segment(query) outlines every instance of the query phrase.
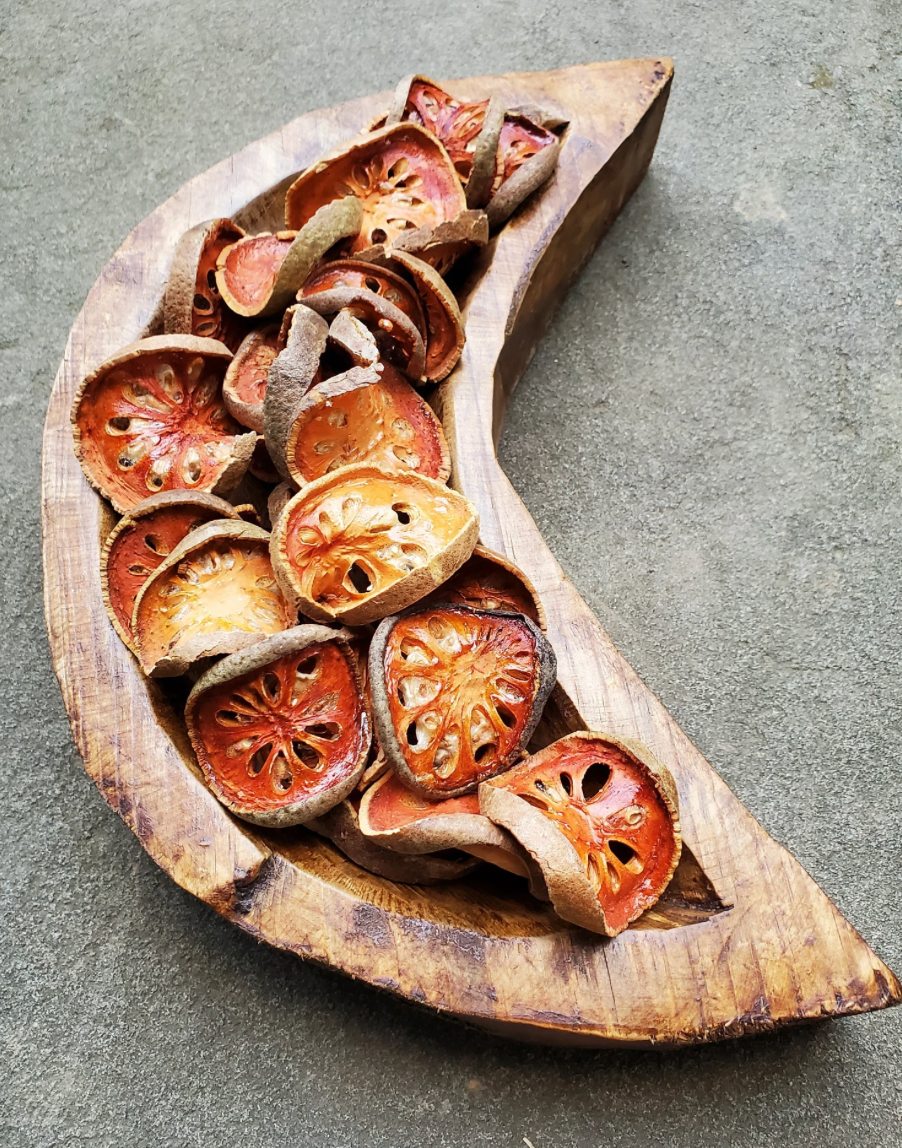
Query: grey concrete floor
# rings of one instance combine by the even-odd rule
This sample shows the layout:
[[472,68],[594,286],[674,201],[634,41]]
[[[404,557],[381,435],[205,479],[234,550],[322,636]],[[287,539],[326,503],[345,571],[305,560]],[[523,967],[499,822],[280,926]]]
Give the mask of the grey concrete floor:
[[93,279],[131,227],[189,177],[300,112],[388,86],[414,67],[444,77],[666,52],[677,59],[677,77],[653,172],[577,283],[515,397],[502,446],[503,461],[558,556],[620,646],[762,823],[797,856],[892,967],[901,970],[899,712],[902,413],[901,7],[897,0],[751,4],[680,0],[467,3],[198,3],[0,2],[0,468],[2,689],[0,1139],[11,1148],[66,1146],[465,1146],[599,1148],[604,1145],[895,1146],[902,1143],[902,1010],[678,1055],[549,1051],[502,1043],[439,1021],[367,989],[259,946],[167,881],[86,779],[72,745],[46,648],[41,610],[38,497],[42,413],[68,330]]

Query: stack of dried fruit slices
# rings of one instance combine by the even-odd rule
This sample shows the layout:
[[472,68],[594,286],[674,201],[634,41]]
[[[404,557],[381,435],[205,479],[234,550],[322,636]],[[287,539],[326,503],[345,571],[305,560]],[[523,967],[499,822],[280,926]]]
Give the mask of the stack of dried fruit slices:
[[72,412],[76,452],[87,478],[121,516],[103,548],[100,573],[110,620],[147,675],[185,680],[187,731],[211,791],[236,816],[274,830],[302,824],[329,838],[356,863],[387,878],[417,884],[453,879],[486,861],[518,875],[565,920],[606,935],[617,935],[660,897],[677,866],[681,846],[676,786],[667,770],[644,745],[600,731],[575,732],[531,754],[531,741],[555,681],[556,659],[544,634],[542,604],[528,579],[508,561],[480,546],[478,512],[448,484],[451,469],[442,427],[428,399],[458,361],[466,340],[454,291],[474,254],[554,172],[563,121],[534,108],[458,100],[423,76],[404,78],[387,113],[296,177],[286,193],[286,231],[248,235],[230,219],[214,219],[187,232],[178,248],[163,303],[164,332],[125,347],[82,381]]

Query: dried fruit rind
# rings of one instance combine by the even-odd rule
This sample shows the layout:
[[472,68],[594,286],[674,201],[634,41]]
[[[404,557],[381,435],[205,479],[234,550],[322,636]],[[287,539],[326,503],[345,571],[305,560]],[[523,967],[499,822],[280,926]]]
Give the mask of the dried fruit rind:
[[291,593],[304,614],[320,621],[336,620],[356,626],[375,621],[424,597],[453,574],[472,552],[478,535],[478,516],[474,506],[460,494],[433,480],[413,472],[388,474],[370,465],[344,467],[306,486],[286,507],[272,533],[273,565],[287,595]]
[[341,288],[376,294],[405,314],[413,326],[423,334],[426,329],[423,312],[417,293],[411,285],[393,270],[368,262],[355,259],[340,259],[321,265],[308,277],[299,293],[299,300],[305,303],[310,295],[332,291]]
[[398,250],[393,252],[393,258],[404,267],[413,279],[423,304],[426,321],[426,349],[423,376],[428,382],[438,382],[445,378],[459,361],[465,342],[465,337],[460,311],[454,295],[441,276],[433,267],[408,252]]
[[307,624],[261,639],[220,661],[206,672],[193,687],[186,708],[188,731],[200,764],[213,792],[235,815],[257,824],[277,828],[305,823],[327,812],[352,792],[366,765],[371,733],[357,658],[350,644],[350,633]]
[[479,788],[480,810],[512,833],[541,867],[555,912],[567,921],[610,936],[617,935],[657,901],[671,879],[682,851],[676,786],[667,768],[640,742],[603,733],[583,731],[566,736]]
[[451,578],[423,603],[441,602],[468,606],[474,609],[507,611],[524,614],[546,632],[546,615],[537,591],[525,573],[506,557],[480,544],[476,546],[471,556]]
[[347,799],[306,826],[318,834],[327,838],[350,860],[369,872],[392,881],[415,885],[429,885],[459,879],[467,875],[479,866],[480,860],[470,855],[454,853],[438,854],[404,855],[382,847],[366,838],[360,830],[357,810],[352,800]]
[[475,610],[463,606],[439,604],[417,607],[382,621],[372,640],[369,657],[369,675],[375,723],[380,743],[393,769],[407,786],[433,800],[473,793],[480,782],[509,768],[523,754],[556,679],[556,660],[552,648],[537,626],[521,613]]
[[121,640],[135,652],[131,623],[135,600],[143,584],[188,533],[213,519],[239,518],[243,510],[214,495],[198,491],[174,490],[148,497],[123,516],[110,533],[102,550],[100,568],[102,596],[110,619]]
[[192,489],[227,495],[237,486],[250,460],[256,437],[236,424],[226,409],[222,397],[222,377],[232,354],[223,343],[190,335],[153,336],[128,345],[86,377],[74,400],[72,418],[76,454],[91,485],[110,501],[119,513],[124,513],[152,494],[171,489]]
[[136,599],[131,623],[143,672],[155,677],[177,676],[201,659],[236,652],[260,638],[287,629],[296,622],[296,612],[289,607],[276,582],[268,552],[269,533],[249,523],[217,520],[200,527],[187,536],[148,579]]
[[286,481],[290,479],[285,453],[287,439],[301,400],[319,378],[320,359],[326,347],[329,329],[325,320],[305,306],[297,304],[287,312],[280,337],[286,339],[286,345],[275,359],[270,369],[264,399],[264,435],[269,454],[278,471]]
[[486,209],[489,225],[492,230],[499,228],[512,214],[521,203],[549,178],[557,165],[561,143],[554,134],[522,116],[508,116],[502,129],[499,147],[499,161],[492,195]]
[[350,245],[351,254],[380,243],[389,243],[403,231],[454,219],[466,206],[464,194],[453,166],[443,146],[432,134],[416,125],[407,123],[386,127],[355,139],[342,148],[325,156],[305,171],[289,188],[286,197],[286,225],[290,228],[301,228],[318,208],[340,196],[355,195],[363,205],[363,220],[359,233]]
[[312,388],[301,402],[289,435],[286,451],[287,466],[292,478],[301,487],[343,466],[366,463],[385,471],[414,471],[441,482],[446,482],[450,474],[450,456],[440,423],[432,410],[404,379],[387,364],[380,364],[373,369],[377,380],[368,382],[360,369],[326,381]]
[[355,236],[359,230],[362,218],[361,202],[351,194],[322,205],[298,230],[247,236],[222,250],[217,260],[216,281],[221,296],[234,313],[248,317],[265,317],[283,310],[293,301],[297,292],[317,263],[339,240]]
[[223,303],[215,279],[216,262],[223,249],[244,237],[245,231],[229,218],[217,218],[199,224],[184,233],[176,249],[163,301],[164,332],[168,333],[187,334],[219,340],[234,351],[245,335],[247,324]]
[[251,331],[241,343],[227,369],[223,384],[223,395],[226,407],[234,418],[243,425],[259,433],[263,433],[263,403],[266,391],[269,370],[280,349],[280,324],[272,323]]

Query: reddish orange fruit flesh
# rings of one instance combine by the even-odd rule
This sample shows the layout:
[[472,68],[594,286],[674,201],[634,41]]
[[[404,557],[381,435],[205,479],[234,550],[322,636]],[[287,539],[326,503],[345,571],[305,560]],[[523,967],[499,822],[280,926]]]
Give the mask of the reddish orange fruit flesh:
[[146,580],[180,542],[196,527],[221,516],[216,510],[187,505],[167,507],[136,520],[116,537],[109,550],[106,565],[107,584],[109,603],[125,634],[132,637],[132,616],[137,595]]
[[293,429],[289,446],[289,467],[297,481],[310,482],[345,465],[368,462],[384,470],[413,470],[428,477],[446,481],[449,471],[447,452],[439,424],[431,410],[406,381],[387,364],[383,364],[381,381],[336,395],[304,412]]
[[235,352],[247,332],[247,321],[237,315],[226,306],[220,295],[215,276],[217,260],[224,248],[241,238],[243,232],[229,227],[219,227],[209,235],[202,249],[198,264],[192,313],[192,334],[202,337],[218,339]]
[[617,933],[660,896],[671,875],[676,846],[671,813],[648,770],[624,750],[605,741],[563,738],[532,758],[533,768],[494,782],[518,795],[553,821],[575,849],[596,892],[611,933]]
[[506,116],[502,127],[497,155],[496,172],[492,190],[493,194],[528,159],[557,141],[557,136],[552,132],[539,126],[524,116]]
[[233,244],[226,254],[221,271],[227,291],[238,305],[252,311],[262,308],[271,295],[279,270],[295,238],[295,233],[285,232],[277,234],[264,234],[245,238]]
[[314,644],[201,694],[194,708],[192,726],[201,743],[199,755],[208,775],[227,800],[249,812],[261,813],[295,805],[324,792],[348,778],[358,766],[370,732],[364,703],[349,656],[336,642]]
[[236,367],[232,375],[231,388],[234,395],[241,402],[253,405],[262,404],[266,391],[269,369],[280,350],[279,324],[272,324],[249,334],[235,359]]
[[368,822],[373,831],[381,833],[399,829],[428,817],[457,814],[481,815],[477,794],[468,794],[460,797],[431,801],[407,788],[396,776],[391,775],[382,784],[368,804]]
[[439,138],[447,150],[462,183],[466,183],[471,171],[476,140],[483,126],[488,100],[470,103],[465,103],[455,99],[435,85],[418,79],[411,84],[404,115],[405,120],[420,124]]
[[535,600],[526,585],[514,572],[497,562],[477,552],[472,555],[456,574],[431,595],[431,600],[464,605],[475,609],[490,610],[505,610],[524,614],[536,623],[542,624]]
[[516,751],[524,731],[532,716],[540,669],[535,635],[521,619],[435,607],[398,619],[385,645],[384,668],[388,705],[400,750],[416,782],[437,793],[477,783],[497,772],[507,756]]
[[151,352],[135,357],[99,377],[83,394],[76,417],[82,454],[91,473],[99,478],[104,490],[121,510],[128,509],[152,494],[171,489],[213,490],[230,460],[234,438],[244,432],[224,407],[221,385],[226,363],[191,352],[174,350]]
[[345,287],[377,294],[391,303],[406,315],[421,334],[425,334],[424,318],[416,292],[407,282],[394,273],[367,263],[354,260],[338,260],[324,265],[310,275],[302,287],[302,297]]

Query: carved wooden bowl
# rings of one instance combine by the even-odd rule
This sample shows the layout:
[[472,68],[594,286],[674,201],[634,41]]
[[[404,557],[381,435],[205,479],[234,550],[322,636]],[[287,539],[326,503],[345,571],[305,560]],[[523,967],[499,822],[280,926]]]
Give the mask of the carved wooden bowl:
[[614,941],[569,926],[525,893],[524,883],[490,868],[448,886],[406,887],[369,875],[308,830],[266,833],[231,818],[202,782],[181,722],[162,688],[144,677],[107,620],[98,579],[99,550],[112,522],[109,510],[84,479],[72,449],[69,409],[80,379],[122,345],[160,329],[159,304],[176,243],[184,230],[209,217],[231,216],[251,231],[281,227],[284,190],[294,173],[361,129],[389,100],[384,94],[303,116],[195,178],[141,223],[106,266],[73,326],[50,402],[44,438],[43,510],[46,613],[54,661],[77,744],[89,775],[157,863],[179,884],[258,939],[318,961],[409,999],[509,1035],[555,1043],[665,1045],[715,1040],[814,1018],[860,1012],[900,1002],[900,984],[793,858],[759,827],[618,652],[562,572],[496,461],[494,448],[505,404],[568,284],[646,172],[656,141],[673,75],[669,59],[585,65],[556,72],[487,77],[456,82],[452,90],[471,100],[498,92],[514,103],[534,101],[559,107],[568,119],[557,173],[484,250],[461,298],[468,339],[461,362],[437,396],[455,466],[451,482],[478,505],[483,543],[511,557],[539,589],[559,663],[559,684],[543,722],[547,741],[575,728],[592,728],[640,738],[666,763],[678,783],[684,839],[683,859],[663,899]]

